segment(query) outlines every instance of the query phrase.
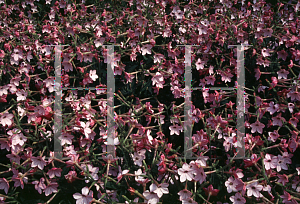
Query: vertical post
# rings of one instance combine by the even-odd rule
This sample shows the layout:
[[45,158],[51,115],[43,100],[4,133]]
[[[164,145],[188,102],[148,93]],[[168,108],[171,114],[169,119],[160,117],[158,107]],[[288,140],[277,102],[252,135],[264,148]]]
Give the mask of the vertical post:
[[185,48],[185,73],[184,77],[185,81],[185,96],[184,115],[184,157],[190,159],[192,158],[192,140],[191,136],[192,132],[191,111],[192,107],[191,106],[191,82],[192,78],[191,67],[191,45],[186,45]]
[[237,94],[236,105],[237,107],[239,106],[241,108],[237,108],[237,131],[236,133],[237,135],[237,153],[236,157],[239,158],[244,158],[245,156],[245,147],[244,138],[243,140],[245,133],[245,123],[244,119],[245,109],[245,93],[244,89],[245,85],[245,79],[244,58],[244,49],[243,45],[238,45],[237,48]]
[[237,97],[236,101],[237,113],[237,129],[236,133],[237,137],[237,149],[236,147],[237,154],[235,158],[236,159],[245,159],[245,144],[244,140],[245,132],[245,122],[244,118],[245,110],[245,93],[244,89],[245,85],[245,79],[244,58],[244,46],[252,46],[250,45],[243,44],[239,45],[231,45],[227,46],[230,47],[237,46]]
[[59,139],[57,138],[61,135],[62,129],[62,110],[61,99],[62,95],[61,82],[61,49],[62,45],[55,45],[55,61],[54,65],[55,69],[55,75],[54,86],[55,94],[54,113],[54,156],[59,159],[63,158],[62,157],[62,147]]
[[114,45],[106,45],[107,47],[107,143],[106,150],[107,154],[112,154],[114,159],[116,157],[115,150],[114,140],[115,136],[115,128],[114,107],[114,96],[115,88],[114,67]]

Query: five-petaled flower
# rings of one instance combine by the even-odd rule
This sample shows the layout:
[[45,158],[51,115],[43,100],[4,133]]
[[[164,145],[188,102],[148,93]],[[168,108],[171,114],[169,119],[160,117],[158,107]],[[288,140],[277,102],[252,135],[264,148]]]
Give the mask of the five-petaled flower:
[[259,122],[260,121],[257,121],[249,126],[252,128],[251,131],[253,133],[257,132],[261,134],[263,133],[263,128],[266,126],[264,124]]
[[90,191],[88,187],[84,187],[83,189],[82,187],[82,194],[77,193],[73,194],[74,199],[76,199],[76,204],[90,204],[92,202],[93,198],[93,191]]

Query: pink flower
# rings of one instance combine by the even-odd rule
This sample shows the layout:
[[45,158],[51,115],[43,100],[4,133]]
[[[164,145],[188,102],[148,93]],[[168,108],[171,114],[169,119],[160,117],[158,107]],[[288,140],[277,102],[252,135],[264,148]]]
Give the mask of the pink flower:
[[257,121],[249,126],[252,128],[251,131],[252,133],[259,132],[261,135],[263,132],[263,128],[266,126],[258,121]]
[[182,204],[197,204],[197,202],[196,202],[191,198],[189,198],[185,200],[182,200]]
[[141,167],[142,165],[142,163],[145,158],[145,156],[143,155],[141,155],[136,152],[133,153],[135,154],[131,154],[135,165],[137,165]]
[[24,144],[27,140],[27,138],[20,132],[21,131],[16,129],[16,128],[13,130],[18,131],[19,131],[20,133],[18,134],[14,134],[12,137],[12,144],[13,146],[18,145],[23,146]]
[[290,181],[289,180],[287,176],[288,175],[282,174],[284,175],[277,174],[278,178],[279,178],[277,182],[282,183],[282,184],[284,187],[286,183]]
[[141,176],[142,175],[146,175],[146,173],[143,173],[141,169],[138,169],[138,171],[135,171],[135,181],[139,183],[139,184],[148,183],[149,179],[145,177]]
[[179,197],[180,196],[179,200],[181,201],[184,200],[189,200],[187,199],[191,198],[192,194],[189,190],[185,189],[184,189],[178,192]]
[[171,131],[170,135],[175,135],[173,134],[180,135],[180,132],[184,131],[183,130],[182,126],[180,126],[177,124],[174,125],[169,127],[169,128]]
[[277,72],[278,76],[278,79],[284,78],[282,79],[287,79],[287,76],[289,73],[290,72],[284,69],[281,69],[281,70]]
[[230,193],[233,191],[233,192],[237,192],[235,180],[232,176],[225,182],[225,186],[227,187],[227,192]]
[[258,182],[255,182],[251,183],[246,186],[247,192],[247,196],[251,196],[253,195],[258,198],[262,196],[260,192],[263,188],[263,186],[258,184]]
[[288,168],[286,164],[286,161],[283,156],[279,155],[277,157],[277,165],[276,168],[278,173],[279,171],[280,173],[281,169],[288,170]]
[[44,159],[45,159],[45,156],[41,157],[42,156],[39,156],[35,157],[31,157],[32,162],[31,167],[36,167],[37,165],[39,169],[43,170],[44,166],[46,166],[46,163]]
[[93,81],[97,81],[96,80],[98,77],[97,73],[96,75],[96,70],[90,70],[89,76]]
[[162,194],[168,194],[169,192],[168,188],[169,184],[167,183],[161,183],[163,184],[159,184],[159,186],[154,185],[156,184],[151,184],[150,186],[150,190],[152,187],[153,192],[156,193],[159,198],[160,198],[164,195]]
[[255,77],[257,81],[260,77],[261,75],[260,69],[258,68],[257,68],[253,71],[255,71]]
[[183,168],[178,169],[178,173],[180,176],[180,182],[183,182],[187,180],[191,181],[192,180],[194,176],[193,175],[193,170],[192,172],[188,164],[186,163],[184,163],[182,167]]
[[267,133],[269,134],[268,140],[273,142],[277,142],[276,141],[280,135],[279,135],[277,130],[275,130],[272,132]]
[[18,90],[16,93],[17,97],[17,101],[21,101],[26,100],[26,98],[28,94],[28,92],[22,89],[23,90]]
[[0,125],[1,123],[4,127],[7,126],[9,127],[11,124],[12,126],[14,115],[7,112],[5,112],[0,118]]
[[190,164],[190,171],[192,171],[194,175],[194,176],[193,180],[198,181],[199,181],[200,185],[201,184],[205,181],[207,176],[206,175],[202,167],[201,166],[199,167],[197,163],[195,161],[191,161]]
[[291,92],[287,93],[287,96],[289,99],[290,97],[292,102],[296,100],[300,101],[300,92],[294,91],[289,91]]
[[225,82],[226,83],[227,82],[231,82],[231,78],[234,76],[229,72],[229,70],[225,71],[222,71],[221,74],[221,80]]
[[284,121],[285,122],[286,121],[285,118],[281,117],[281,113],[280,112],[277,116],[273,117],[272,116],[273,126],[277,125],[281,127],[282,127]]
[[246,203],[246,199],[243,197],[242,197],[240,193],[236,193],[235,195],[230,197],[230,199],[233,203],[234,204],[245,204]]
[[290,200],[291,200],[291,196],[288,192],[284,191],[284,195],[279,196],[283,199],[283,203],[291,203]]
[[74,137],[74,136],[66,132],[64,132],[57,138],[61,140],[61,146],[63,146],[65,144],[70,144],[70,145],[72,144],[72,140]]
[[122,171],[120,164],[118,167],[119,172],[117,176],[118,182],[120,182],[121,178],[122,180],[123,175],[127,174],[129,171],[130,170],[124,170]]
[[281,58],[285,61],[288,55],[286,51],[282,50],[277,52],[278,58],[279,60]]
[[74,199],[76,199],[76,204],[90,204],[92,202],[93,198],[93,191],[90,191],[88,187],[84,187],[83,189],[82,187],[82,194],[77,193],[73,194]]
[[276,168],[277,164],[277,157],[275,157],[269,154],[266,154],[264,159],[263,162],[264,160],[265,169],[268,170],[272,168]]
[[9,189],[9,185],[8,181],[4,178],[0,178],[0,189],[3,189],[6,194],[7,194]]
[[269,111],[272,116],[275,112],[279,111],[279,104],[274,105],[274,103],[275,102],[271,101],[268,108],[267,107],[267,111]]
[[33,181],[32,184],[35,184],[35,189],[40,193],[38,194],[42,194],[42,189],[43,191],[46,187],[45,183],[44,185],[45,180],[43,176],[41,179],[40,177],[40,181]]
[[154,186],[151,186],[150,184],[150,190],[151,191],[147,190],[144,192],[143,193],[143,194],[148,201],[147,204],[155,204],[159,202],[159,198],[155,192],[153,191],[155,190]]
[[141,49],[142,53],[142,55],[146,55],[147,54],[151,55],[151,50],[152,46],[149,44],[144,45]]
[[195,64],[196,64],[196,68],[197,70],[202,69],[204,69],[205,62],[201,61],[201,60],[199,57],[197,61]]
[[205,77],[205,78],[207,81],[207,86],[209,84],[214,85],[215,80],[216,80],[214,76],[212,75],[208,76]]
[[156,72],[156,75],[152,77],[152,84],[154,87],[155,83],[157,87],[162,88],[163,88],[162,86],[164,83],[164,79],[163,75],[159,72]]
[[62,170],[63,169],[54,167],[48,171],[47,174],[48,174],[50,178],[54,178],[55,176],[60,177],[61,177],[61,174]]
[[262,52],[263,57],[266,57],[271,56],[269,52],[272,50],[264,48],[263,47]]
[[209,185],[207,188],[203,188],[203,190],[204,190],[206,195],[208,196],[210,194],[213,196],[217,196],[217,195],[219,191],[219,189],[215,189],[214,190],[213,185]]

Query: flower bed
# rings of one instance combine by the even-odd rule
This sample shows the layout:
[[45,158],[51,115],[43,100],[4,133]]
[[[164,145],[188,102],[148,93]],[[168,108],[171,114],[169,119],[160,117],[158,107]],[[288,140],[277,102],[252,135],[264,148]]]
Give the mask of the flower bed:
[[[255,203],[297,203],[300,199],[299,125],[300,79],[299,12],[300,2],[294,1],[272,5],[262,1],[167,1],[52,1],[48,0],[32,1],[0,1],[1,10],[0,15],[0,144],[1,148],[0,185],[0,203],[74,203],[78,204],[99,203]],[[191,87],[236,87],[238,71],[237,49],[227,46],[242,44],[252,45],[244,50],[245,85],[243,93],[228,89],[196,89],[191,92],[191,109],[189,113],[192,121],[191,133],[193,159],[184,158],[185,119],[185,78],[188,65],[187,45],[191,45]],[[116,158],[106,152],[108,133],[107,127],[108,111],[107,89],[108,49],[104,45],[119,45],[114,47],[114,73],[115,89],[114,100],[115,144]],[[55,120],[55,98],[57,87],[55,89],[55,53],[60,52],[55,45],[62,45],[61,56],[61,86],[69,90],[62,89],[61,99],[62,113],[62,131],[58,139],[63,150],[63,158],[57,157],[54,150]],[[245,158],[236,159],[238,114],[245,112]],[[236,98],[244,93],[245,106],[236,103]]]

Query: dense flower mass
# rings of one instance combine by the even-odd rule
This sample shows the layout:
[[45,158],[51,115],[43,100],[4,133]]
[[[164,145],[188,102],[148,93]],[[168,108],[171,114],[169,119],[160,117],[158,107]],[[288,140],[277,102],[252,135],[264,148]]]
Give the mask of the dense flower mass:
[[1,149],[0,184],[0,203],[73,203],[80,204],[103,203],[232,203],[236,204],[253,203],[299,203],[300,183],[300,149],[300,123],[300,36],[300,1],[296,0],[274,4],[261,0],[240,1],[220,0],[128,0],[124,1],[60,0],[11,0],[0,0],[0,145]]

